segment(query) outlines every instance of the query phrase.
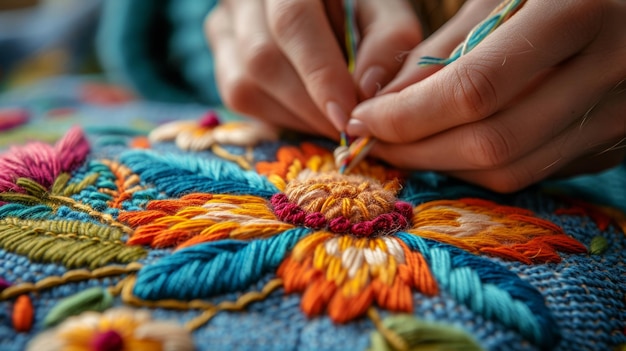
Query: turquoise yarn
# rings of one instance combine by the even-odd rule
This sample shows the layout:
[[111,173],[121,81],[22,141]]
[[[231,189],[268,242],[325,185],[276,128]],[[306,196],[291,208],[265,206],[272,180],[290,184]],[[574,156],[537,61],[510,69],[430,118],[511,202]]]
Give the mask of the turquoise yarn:
[[[304,228],[295,228],[265,240],[257,240],[248,242],[235,240],[224,240],[216,242],[201,244],[181,250],[155,263],[140,270],[133,292],[142,299],[153,300],[172,298],[180,300],[196,299],[210,297],[216,294],[231,292],[248,288],[266,274],[276,270],[286,255],[300,239],[309,234],[313,230]],[[211,282],[211,284],[198,284],[198,282]]]
[[429,263],[433,273],[442,287],[474,311],[496,319],[508,326],[515,328],[525,337],[535,342],[544,350],[551,350],[557,345],[561,337],[557,324],[545,305],[542,295],[538,290],[509,271],[504,267],[496,263],[448,245],[428,240],[406,233],[400,233],[396,235],[413,250],[421,252]]
[[149,151],[128,151],[121,156],[121,160],[141,177],[145,182],[153,183],[166,190],[167,195],[176,196],[193,192],[199,192],[254,195],[269,198],[279,190],[265,178],[254,172],[241,170],[238,165],[219,159],[205,159],[184,155],[176,155],[170,154],[162,155]]

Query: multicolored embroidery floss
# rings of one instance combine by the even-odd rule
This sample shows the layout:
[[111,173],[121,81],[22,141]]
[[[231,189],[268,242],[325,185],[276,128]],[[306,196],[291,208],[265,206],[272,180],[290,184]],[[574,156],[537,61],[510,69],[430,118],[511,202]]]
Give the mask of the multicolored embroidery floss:
[[439,58],[428,56],[422,57],[418,64],[421,65],[447,65],[469,52],[487,37],[491,33],[514,14],[525,2],[525,0],[503,0],[489,15],[486,19],[474,27],[467,35],[465,40],[454,49],[448,58]]
[[[164,142],[151,142],[151,149],[135,149],[119,144],[90,148],[84,133],[74,129],[54,147],[37,143],[12,149],[0,159],[11,171],[2,174],[4,182],[0,195],[0,276],[14,284],[0,292],[0,315],[19,319],[28,314],[12,313],[14,301],[21,296],[30,296],[34,315],[32,329],[16,338],[13,326],[0,324],[0,346],[17,342],[20,349],[72,345],[79,349],[118,349],[132,345],[149,349],[162,347],[207,349],[344,349],[347,340],[358,349],[382,347],[410,347],[426,340],[414,336],[415,330],[433,330],[433,342],[494,350],[510,344],[515,351],[608,349],[625,341],[622,322],[626,309],[620,288],[624,283],[623,255],[626,238],[617,221],[601,212],[577,210],[568,203],[532,189],[508,196],[496,196],[459,183],[452,193],[440,187],[451,185],[438,178],[406,174],[364,159],[347,174],[340,174],[332,153],[320,143],[264,143],[254,148],[229,146],[226,153],[184,151]],[[599,245],[597,237],[606,239],[608,246]],[[166,327],[159,320],[176,320]],[[145,309],[150,307],[152,318],[145,317]],[[247,333],[232,331],[235,324]],[[244,155],[245,163],[232,155]]]

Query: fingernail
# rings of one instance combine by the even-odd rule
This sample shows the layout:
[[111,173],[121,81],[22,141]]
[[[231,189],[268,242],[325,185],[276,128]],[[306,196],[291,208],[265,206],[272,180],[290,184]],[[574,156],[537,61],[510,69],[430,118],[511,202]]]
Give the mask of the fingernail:
[[326,105],[326,113],[331,122],[339,131],[343,131],[348,120],[348,116],[337,103],[333,101],[329,101]]
[[359,82],[360,88],[365,97],[365,98],[373,97],[382,86],[382,81],[385,76],[385,70],[380,66],[372,66],[365,71]]
[[362,121],[352,118],[348,123],[346,128],[346,132],[351,136],[365,136],[370,135],[370,133],[368,129]]

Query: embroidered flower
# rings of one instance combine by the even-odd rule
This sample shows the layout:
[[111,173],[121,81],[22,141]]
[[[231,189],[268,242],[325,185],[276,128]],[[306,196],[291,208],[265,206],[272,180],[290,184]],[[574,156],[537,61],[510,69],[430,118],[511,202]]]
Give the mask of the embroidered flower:
[[90,149],[89,145],[81,129],[76,127],[71,129],[66,135],[53,146],[40,142],[32,142],[24,146],[14,146],[5,153],[0,155],[0,192],[12,191],[19,192],[24,192],[23,188],[16,184],[20,178],[26,178],[34,181],[46,189],[50,187],[61,173],[71,171],[84,162]]
[[392,311],[412,311],[415,291],[427,296],[443,290],[473,310],[518,330],[530,340],[545,346],[559,340],[556,325],[537,290],[496,262],[477,256],[483,254],[530,264],[560,261],[559,251],[574,253],[587,252],[584,246],[564,233],[561,228],[524,210],[483,200],[467,199],[427,202],[416,207],[403,201],[398,173],[363,161],[348,175],[338,174],[331,152],[312,144],[304,144],[299,148],[288,146],[278,149],[275,162],[257,162],[256,172],[244,171],[229,163],[186,156],[182,158],[142,151],[133,151],[122,156],[121,162],[173,199],[151,201],[143,211],[121,213],[118,219],[136,228],[127,243],[179,248],[175,253],[143,268],[138,274],[133,293],[143,299],[197,299],[247,288],[267,274],[277,272],[287,292],[303,292],[301,307],[310,316],[327,312],[335,322],[345,322],[362,315],[373,304]]
[[174,323],[152,320],[150,314],[146,311],[115,308],[102,313],[86,312],[78,316],[69,318],[57,327],[39,335],[29,343],[27,350],[42,350],[53,351],[58,350],[111,351],[134,350],[140,351],[163,350],[182,351],[195,349],[191,336],[185,329]]
[[208,149],[212,146],[217,144],[224,145],[233,145],[244,146],[255,145],[262,141],[277,140],[277,131],[264,123],[248,121],[244,122],[240,121],[221,123],[216,113],[211,111],[198,121],[191,120],[177,121],[170,122],[162,125],[153,130],[149,136],[150,141],[154,142],[163,141],[174,141],[178,147],[184,150],[192,150],[196,151]]

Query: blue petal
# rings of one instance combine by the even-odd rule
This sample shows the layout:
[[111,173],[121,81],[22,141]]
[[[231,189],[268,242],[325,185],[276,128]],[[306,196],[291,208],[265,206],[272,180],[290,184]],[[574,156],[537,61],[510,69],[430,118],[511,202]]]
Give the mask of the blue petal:
[[121,157],[121,161],[139,175],[143,181],[154,184],[161,191],[173,197],[195,192],[254,195],[269,198],[279,190],[265,178],[254,172],[243,170],[235,164],[219,159],[207,159],[190,155],[172,154],[159,154],[149,150],[132,150],[124,153]]
[[145,267],[139,271],[137,279],[133,292],[139,298],[148,300],[171,299],[185,300],[212,297],[217,294],[238,291],[247,288],[266,274],[277,269],[287,253],[291,250],[300,239],[309,234],[312,230],[305,228],[295,228],[265,240],[246,241],[228,240],[201,244],[181,250],[150,265]]
[[441,288],[447,291],[457,300],[488,319],[496,320],[520,332],[524,337],[538,345],[542,350],[551,350],[560,340],[560,331],[549,309],[545,304],[543,295],[529,283],[523,280],[500,264],[469,253],[452,246],[424,239],[408,233],[398,233],[397,237],[404,242],[413,250],[421,252],[429,263],[429,265]]

